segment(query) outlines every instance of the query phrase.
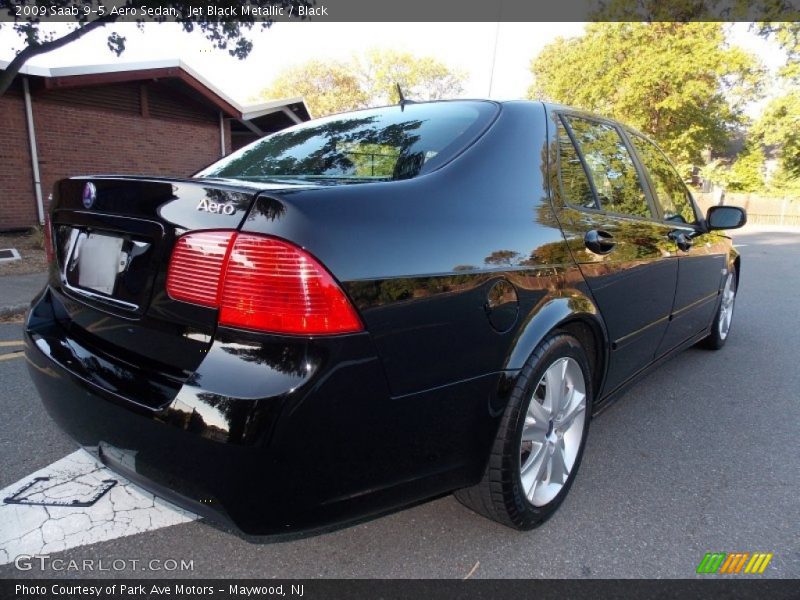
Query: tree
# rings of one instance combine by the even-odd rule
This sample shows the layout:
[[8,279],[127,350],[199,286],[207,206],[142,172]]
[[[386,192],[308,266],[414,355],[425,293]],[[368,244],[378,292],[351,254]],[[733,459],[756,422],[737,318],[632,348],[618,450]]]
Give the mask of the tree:
[[520,256],[518,252],[510,250],[498,250],[493,252],[484,259],[485,264],[490,265],[495,265],[512,266],[519,260]]
[[[201,16],[191,16],[189,6],[197,7],[190,1],[157,0],[149,3],[145,0],[127,0],[114,4],[114,12],[100,0],[53,0],[28,2],[24,5],[42,8],[52,17],[53,11],[64,11],[69,7],[78,7],[78,14],[67,17],[72,19],[70,31],[62,35],[41,29],[41,16],[16,16],[18,3],[14,0],[0,0],[0,15],[5,15],[9,22],[0,24],[0,28],[9,27],[22,39],[24,45],[0,75],[0,97],[4,94],[24,64],[33,57],[53,51],[79,39],[94,30],[117,23],[122,20],[133,21],[141,25],[146,21],[159,23],[170,19],[180,23],[184,31],[191,32],[198,28],[216,48],[228,51],[230,55],[242,59],[246,58],[252,49],[252,41],[245,35],[257,23],[263,29],[270,27],[273,21],[269,18],[261,20],[252,14],[244,15],[241,11],[241,3],[228,0],[214,3],[215,6],[238,8],[236,16],[208,16],[207,11]],[[272,15],[276,9],[287,11],[291,8],[295,15],[299,6],[311,6],[315,0],[250,0],[250,7],[257,7]],[[126,49],[126,38],[117,31],[111,30],[107,38],[108,49],[118,56]],[[145,7],[150,10],[161,9],[160,13],[143,13]]]
[[410,53],[389,49],[370,49],[362,57],[354,59],[353,63],[362,81],[362,85],[369,95],[371,104],[397,103],[400,99],[396,92],[399,83],[405,97],[417,100],[436,100],[455,97],[462,92],[465,74],[452,70],[439,60],[428,56],[418,57]]
[[711,22],[701,23],[660,22],[652,23],[607,22],[588,25],[584,36],[568,39],[560,38],[544,48],[531,64],[534,81],[529,91],[529,97],[546,99],[575,106],[618,119],[653,137],[673,159],[683,166],[700,162],[702,149],[724,147],[733,130],[744,123],[743,104],[758,96],[762,69],[755,59],[744,50],[726,46],[723,24]]
[[780,46],[787,56],[786,64],[779,70],[779,76],[792,83],[800,83],[800,22],[763,22],[758,24],[757,31],[762,37],[771,38]]
[[796,90],[775,98],[768,103],[759,119],[753,127],[753,132],[760,141],[767,146],[775,146],[778,150],[780,167],[784,170],[789,177],[800,178],[800,93]]
[[419,57],[407,52],[373,49],[348,61],[324,61],[314,60],[285,69],[259,96],[263,98],[276,98],[302,95],[315,117],[377,105],[395,103],[399,100],[396,89],[398,83],[407,98],[418,100],[432,100],[455,96],[461,93],[465,74],[448,68],[445,64],[431,57]]
[[759,24],[758,31],[763,37],[773,39],[786,54],[786,63],[778,73],[787,90],[785,94],[773,98],[767,105],[752,131],[764,145],[777,147],[779,156],[779,170],[776,174],[781,187],[794,190],[800,188],[800,131],[800,91],[796,88],[800,82],[800,22],[765,22]]
[[336,61],[327,61],[311,60],[301,65],[290,67],[281,72],[269,87],[261,92],[261,97],[274,98],[284,98],[298,96],[303,96],[311,112],[315,117],[365,107],[369,105],[369,98],[363,89],[357,76],[347,63]]
[[737,22],[762,21],[771,26],[775,21],[790,22],[800,22],[800,8],[794,0],[770,0],[753,2],[753,0],[671,0],[667,3],[663,0],[604,0],[596,4],[596,9],[590,11],[591,21],[664,22],[697,22],[720,21]]
[[772,172],[767,183],[767,190],[770,194],[783,196],[791,198],[795,200],[800,198],[800,177],[794,176],[790,174],[780,166]]
[[727,188],[732,191],[751,192],[760,191],[764,189],[764,174],[765,156],[760,144],[756,143],[752,143],[744,148],[739,154],[727,174]]

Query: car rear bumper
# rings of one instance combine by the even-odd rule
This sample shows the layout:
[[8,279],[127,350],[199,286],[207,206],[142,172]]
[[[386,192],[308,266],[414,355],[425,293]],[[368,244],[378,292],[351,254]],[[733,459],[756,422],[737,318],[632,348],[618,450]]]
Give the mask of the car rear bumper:
[[[151,406],[147,398],[125,396],[130,389],[141,395],[143,382],[125,389],[124,381],[149,377],[147,371],[123,364],[71,337],[69,324],[56,319],[60,294],[48,287],[34,303],[26,321],[25,342],[30,374],[51,417],[80,444],[94,451],[109,467],[152,492],[194,512],[253,535],[269,535],[324,528],[379,513],[470,484],[479,475],[493,430],[492,419],[475,419],[497,377],[478,378],[464,384],[400,399],[390,398],[385,378],[367,333],[303,341],[220,329],[200,367],[178,386],[174,399],[164,406]],[[445,414],[462,415],[445,421]]]

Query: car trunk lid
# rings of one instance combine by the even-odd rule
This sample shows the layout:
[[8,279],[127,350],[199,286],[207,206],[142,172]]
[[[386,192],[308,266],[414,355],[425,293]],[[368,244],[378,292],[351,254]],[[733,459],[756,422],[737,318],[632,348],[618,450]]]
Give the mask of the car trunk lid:
[[193,182],[135,178],[97,178],[88,179],[78,178],[63,180],[57,185],[52,220],[54,242],[61,286],[74,298],[103,306],[104,310],[129,317],[140,316],[147,312],[151,299],[159,293],[158,277],[177,237],[187,230],[224,228],[235,229],[240,226],[258,191],[223,185],[210,186]]
[[[217,310],[174,300],[166,292],[167,272],[171,255],[177,239],[186,232],[200,230],[239,229],[259,193],[272,186],[217,180],[194,180],[129,177],[95,176],[60,180],[55,186],[51,217],[55,262],[49,282],[56,300],[53,304],[54,318],[80,348],[79,354],[101,357],[110,364],[133,365],[178,383],[189,377],[197,368],[211,344],[217,324]],[[164,393],[153,396],[154,408],[163,406]],[[108,388],[121,389],[122,381],[110,384]],[[112,370],[106,370],[105,379],[113,376]]]

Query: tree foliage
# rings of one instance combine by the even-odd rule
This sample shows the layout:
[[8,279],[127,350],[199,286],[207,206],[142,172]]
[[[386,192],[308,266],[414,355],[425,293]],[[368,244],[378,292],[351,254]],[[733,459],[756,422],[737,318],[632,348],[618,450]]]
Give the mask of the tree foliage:
[[795,200],[800,199],[800,178],[787,172],[785,169],[780,166],[769,176],[766,188],[767,192],[774,195],[781,195]]
[[800,193],[800,92],[797,87],[800,83],[800,22],[765,22],[759,24],[758,30],[761,35],[776,42],[786,54],[786,63],[778,72],[787,91],[769,102],[753,128],[754,135],[764,144],[776,148],[779,159],[779,167],[770,184],[785,190],[790,190],[796,194]]
[[436,100],[454,97],[463,91],[463,82],[466,76],[463,72],[452,70],[442,62],[430,56],[417,57],[411,53],[389,49],[373,49],[366,51],[363,56],[354,59],[353,65],[360,78],[363,87],[368,93],[373,104],[397,103],[400,99],[396,92],[399,84],[405,96],[416,100]]
[[778,74],[783,78],[794,84],[800,83],[800,22],[763,22],[758,24],[758,33],[764,37],[771,38],[780,46],[787,56],[786,64],[781,68]]
[[726,46],[723,24],[665,22],[649,23],[606,22],[589,24],[583,36],[569,39],[559,38],[544,48],[531,64],[534,81],[528,96],[572,105],[622,120],[654,138],[675,161],[684,165],[700,162],[701,152],[707,147],[724,147],[734,129],[745,121],[742,113],[745,103],[758,95],[762,69],[754,57],[741,49]]
[[259,95],[263,98],[274,98],[303,96],[315,117],[372,106],[396,103],[399,99],[396,88],[399,83],[406,98],[418,100],[433,100],[456,96],[461,93],[465,74],[454,70],[435,58],[425,56],[419,57],[407,52],[381,49],[373,49],[348,61],[327,61],[313,60],[286,69]]
[[597,9],[591,11],[592,21],[665,22],[700,22],[717,21],[742,22],[763,21],[767,24],[777,21],[796,22],[800,21],[800,8],[794,0],[706,0],[671,0],[667,3],[663,0],[603,0],[597,3]]
[[756,143],[752,143],[744,148],[739,154],[730,169],[727,175],[727,183],[726,187],[732,191],[751,192],[759,191],[764,189],[765,181],[764,173],[765,163],[765,155],[760,145]]
[[764,145],[777,147],[780,165],[788,175],[800,178],[800,91],[795,90],[775,98],[768,103],[759,119],[753,127],[753,133]]
[[[51,30],[42,28],[42,17],[33,15],[18,17],[16,9],[19,2],[12,0],[0,0],[0,12],[9,22],[0,23],[0,28],[9,27],[18,35],[23,45],[11,62],[0,75],[0,95],[4,94],[23,65],[33,57],[58,49],[82,37],[93,30],[118,23],[126,10],[135,9],[139,15],[142,7],[159,7],[168,12],[173,10],[178,17],[154,16],[146,18],[148,22],[163,22],[167,20],[178,22],[188,34],[198,29],[218,49],[227,50],[230,55],[240,59],[246,58],[252,50],[252,42],[247,34],[256,25],[262,29],[271,27],[272,19],[260,19],[250,14],[244,15],[237,11],[237,16],[203,17],[192,16],[188,7],[198,5],[190,1],[160,0],[127,0],[113,4],[120,11],[112,14],[102,0],[34,0],[26,2],[26,6],[38,7],[47,10],[56,10],[77,7],[77,13],[72,18],[70,29],[66,34],[57,34]],[[273,7],[287,9],[292,6],[296,15],[299,6],[311,6],[314,0],[249,0],[250,6],[265,9]],[[117,30],[110,30],[106,40],[109,50],[118,56],[124,52],[127,39]],[[213,3],[219,6],[241,7],[241,2],[223,0]],[[124,19],[141,25],[146,21],[141,15]]]
[[[726,167],[719,161],[712,162],[705,170],[705,177],[734,191],[763,191],[800,197],[800,93],[797,88],[800,83],[800,23],[764,21],[754,25],[753,29],[761,36],[774,42],[785,54],[786,60],[778,71],[777,88],[784,90],[770,100],[748,132],[748,141],[731,166]],[[765,149],[777,156],[778,164],[765,181]],[[776,8],[763,16],[780,16]]]
[[330,61],[312,60],[300,65],[289,67],[281,72],[268,88],[261,92],[260,97],[271,99],[303,96],[313,116],[321,116],[369,106],[369,97],[361,85],[359,79],[347,63],[339,61]]

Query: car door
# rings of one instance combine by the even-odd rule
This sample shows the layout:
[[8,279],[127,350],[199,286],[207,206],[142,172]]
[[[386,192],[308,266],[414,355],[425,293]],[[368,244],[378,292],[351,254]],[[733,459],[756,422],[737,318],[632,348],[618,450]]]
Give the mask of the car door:
[[659,223],[625,139],[616,124],[564,111],[554,117],[558,142],[559,186],[560,197],[555,201],[559,219],[570,248],[604,320],[611,343],[611,350],[604,390],[611,391],[651,362],[666,331],[676,285],[678,265],[669,236],[671,225]]
[[670,315],[670,322],[656,355],[662,355],[706,329],[710,324],[716,309],[717,299],[726,271],[727,246],[725,237],[715,232],[704,233],[700,226],[700,217],[689,191],[674,167],[656,145],[639,134],[629,132],[628,137],[646,173],[660,219],[671,227],[670,235],[676,243],[678,258],[678,274],[676,292]]

